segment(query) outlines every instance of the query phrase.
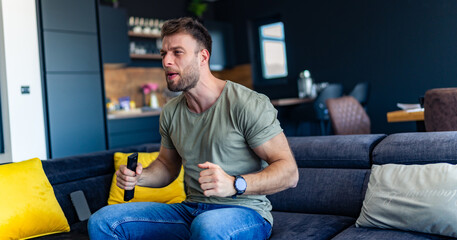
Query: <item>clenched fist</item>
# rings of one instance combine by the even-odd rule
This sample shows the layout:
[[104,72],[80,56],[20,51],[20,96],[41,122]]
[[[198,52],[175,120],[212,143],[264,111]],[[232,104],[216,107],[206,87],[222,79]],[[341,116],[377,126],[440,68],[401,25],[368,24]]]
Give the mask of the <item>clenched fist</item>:
[[211,196],[225,197],[229,196],[233,196],[236,192],[234,187],[234,183],[235,177],[229,175],[219,166],[210,162],[206,162],[202,164],[198,164],[198,167],[204,169],[204,170],[200,172],[200,176],[199,181],[201,188],[204,192],[204,195],[208,197]]
[[119,188],[127,190],[132,190],[138,182],[138,180],[143,170],[141,163],[138,163],[137,167],[135,172],[127,168],[126,165],[121,165],[117,171],[116,172],[116,178],[117,182],[116,184]]

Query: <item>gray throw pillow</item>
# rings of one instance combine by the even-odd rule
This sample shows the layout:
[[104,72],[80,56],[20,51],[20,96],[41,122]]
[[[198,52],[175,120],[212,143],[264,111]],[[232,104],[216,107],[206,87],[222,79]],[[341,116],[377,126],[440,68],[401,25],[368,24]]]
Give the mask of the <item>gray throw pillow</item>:
[[363,204],[361,213],[356,222],[356,227],[368,227],[390,229],[396,229],[443,235],[453,237],[457,237],[457,165],[453,165],[445,163],[436,163],[438,164],[416,165],[401,165],[397,164],[373,165],[366,195]]

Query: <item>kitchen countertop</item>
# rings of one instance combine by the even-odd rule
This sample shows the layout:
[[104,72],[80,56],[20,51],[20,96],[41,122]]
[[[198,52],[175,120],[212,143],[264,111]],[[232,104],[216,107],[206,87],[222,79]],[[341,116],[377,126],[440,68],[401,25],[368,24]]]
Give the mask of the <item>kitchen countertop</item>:
[[159,116],[161,112],[161,109],[160,109],[149,111],[142,112],[141,109],[133,109],[135,110],[125,111],[117,111],[109,112],[107,118],[109,120],[124,119],[133,118],[150,117],[155,116]]
[[277,106],[285,106],[296,105],[304,103],[312,102],[315,98],[288,98],[284,99],[277,99],[271,100],[272,105]]

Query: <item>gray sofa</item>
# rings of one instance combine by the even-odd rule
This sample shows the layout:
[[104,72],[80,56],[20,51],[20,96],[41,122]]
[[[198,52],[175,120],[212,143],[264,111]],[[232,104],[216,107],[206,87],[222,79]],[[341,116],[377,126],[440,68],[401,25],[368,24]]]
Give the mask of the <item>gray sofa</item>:
[[[313,137],[292,137],[288,139],[299,167],[300,179],[297,187],[269,196],[273,206],[274,225],[271,239],[414,239],[449,239],[442,236],[405,231],[355,227],[355,222],[360,213],[370,174],[372,164],[398,163],[403,164],[422,164],[440,162],[457,164],[457,132],[437,132],[435,133],[404,133],[387,136],[381,134]],[[113,150],[66,158],[43,161],[43,167],[55,191],[56,196],[71,226],[71,232],[42,237],[37,239],[88,239],[86,226],[87,221],[79,222],[69,197],[70,193],[79,190],[84,192],[92,213],[106,205],[113,172],[113,155],[115,151],[130,152],[150,152],[159,150],[159,144],[147,144],[134,147]]]

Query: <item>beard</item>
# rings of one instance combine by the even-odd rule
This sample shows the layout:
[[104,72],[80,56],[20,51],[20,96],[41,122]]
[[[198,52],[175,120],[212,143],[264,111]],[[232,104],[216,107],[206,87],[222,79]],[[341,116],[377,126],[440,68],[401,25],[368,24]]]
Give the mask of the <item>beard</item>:
[[180,79],[176,83],[172,80],[168,80],[168,78],[166,75],[167,82],[167,86],[170,91],[175,92],[187,91],[195,87],[197,84],[199,80],[200,74],[198,70],[198,64],[197,59],[195,62],[188,65],[179,75]]

